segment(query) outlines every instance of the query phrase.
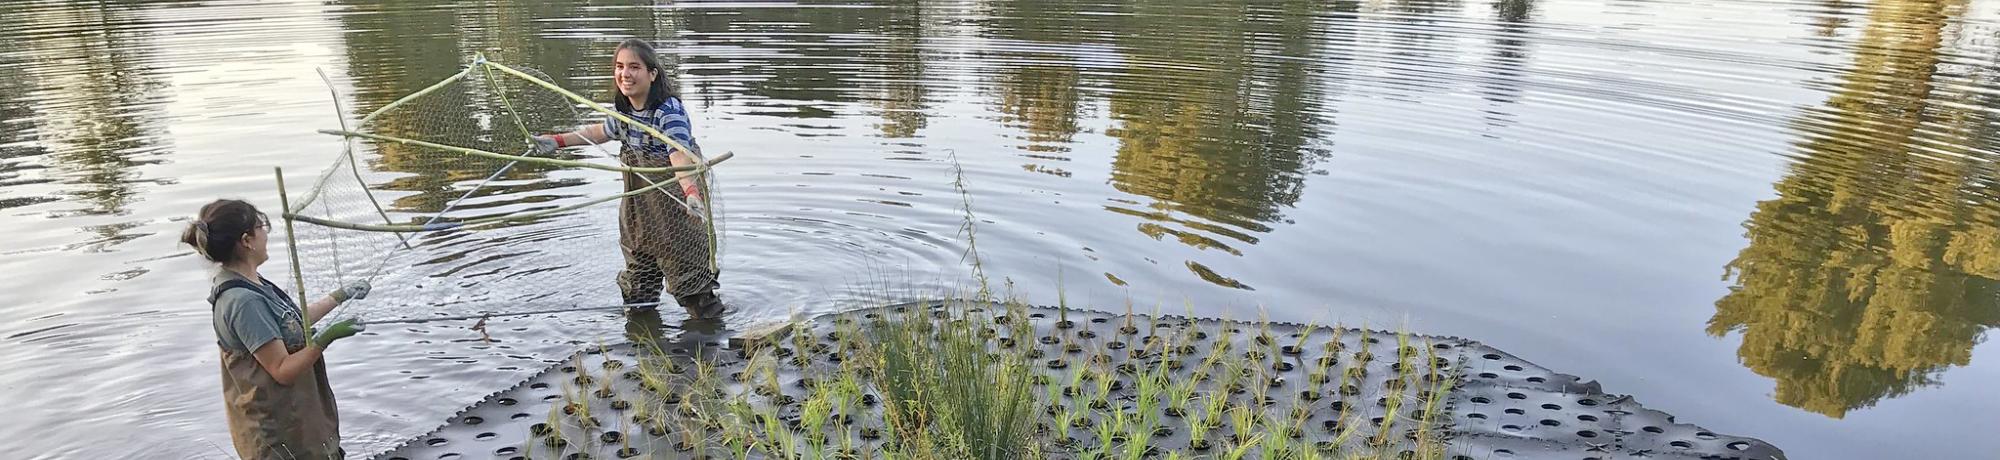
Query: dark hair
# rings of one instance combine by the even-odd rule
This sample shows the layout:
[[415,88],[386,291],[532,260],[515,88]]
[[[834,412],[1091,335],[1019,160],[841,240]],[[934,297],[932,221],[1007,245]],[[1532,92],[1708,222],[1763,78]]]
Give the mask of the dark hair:
[[238,250],[241,242],[257,228],[268,224],[267,218],[250,203],[240,200],[225,199],[216,201],[202,207],[195,222],[189,224],[182,236],[182,243],[192,246],[207,259],[219,263],[234,262],[243,256]]
[[[649,70],[654,72],[655,76],[649,88],[645,109],[656,107],[670,97],[678,97],[672,91],[669,76],[664,69],[654,48],[645,41],[634,38],[622,41],[614,51],[614,60],[617,53],[628,49],[634,51]],[[619,92],[615,78],[611,81],[612,89],[611,93],[615,108],[622,113],[630,113],[638,109],[632,108],[629,99]]]

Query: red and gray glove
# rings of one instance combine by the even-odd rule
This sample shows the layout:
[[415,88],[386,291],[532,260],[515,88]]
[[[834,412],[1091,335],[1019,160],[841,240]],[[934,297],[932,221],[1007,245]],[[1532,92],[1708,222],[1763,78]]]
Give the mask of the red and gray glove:
[[555,134],[551,135],[546,135],[536,136],[530,139],[534,145],[533,154],[542,155],[552,153],[559,149],[567,147],[566,143],[561,134]]

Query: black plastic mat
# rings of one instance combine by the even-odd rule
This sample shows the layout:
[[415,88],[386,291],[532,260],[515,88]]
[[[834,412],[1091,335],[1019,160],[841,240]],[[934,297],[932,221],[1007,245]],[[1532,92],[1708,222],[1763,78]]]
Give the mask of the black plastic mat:
[[[1423,382],[1433,381],[1431,365],[1451,385],[1438,414],[1430,414],[1452,460],[1503,458],[1558,459],[1691,458],[1716,459],[1783,459],[1782,451],[1757,439],[1716,434],[1642,406],[1631,397],[1604,393],[1596,383],[1551,371],[1477,342],[1462,339],[1278,323],[1258,323],[1032,308],[1026,318],[999,318],[1004,325],[1033,325],[1033,343],[995,342],[995,349],[1020,347],[1035,359],[1038,384],[1062,386],[1088,365],[1116,369],[1121,376],[1159,365],[1162,355],[1145,352],[1155,340],[1189,339],[1176,356],[1178,373],[1193,373],[1220,346],[1231,360],[1246,363],[1234,387],[1225,387],[1212,366],[1201,388],[1214,393],[1230,392],[1230,407],[1262,405],[1267,412],[1303,418],[1295,433],[1274,433],[1324,447],[1341,433],[1367,438],[1416,438],[1414,421],[1423,419]],[[674,415],[670,405],[641,410],[638,405],[682,398],[677,387],[646,382],[635,367],[647,353],[630,344],[590,348],[461,412],[433,431],[375,457],[379,459],[646,458],[733,458],[733,450],[716,442],[716,428],[663,423]],[[938,304],[911,304],[821,316],[790,329],[767,355],[787,363],[774,374],[782,383],[780,393],[756,395],[762,405],[779,398],[803,399],[814,377],[838,370],[840,325],[916,310],[944,314]],[[748,352],[723,348],[723,338],[691,336],[660,345],[661,353],[683,373],[694,373],[696,360],[711,364],[720,389],[726,394],[749,394],[759,375],[744,376]],[[1220,450],[1198,449],[1186,433],[1163,430],[1147,441],[1147,446],[1202,456],[1218,455]],[[849,451],[829,452],[867,458],[881,438],[857,434],[882,427],[861,417]],[[1064,433],[1041,422],[1043,439],[1085,438],[1097,420],[1085,420]],[[1121,380],[1107,401],[1130,409],[1136,390]],[[1046,451],[1052,459],[1080,457],[1056,441]],[[1415,387],[1397,361],[1421,366]],[[1061,398],[1063,404],[1088,404],[1096,398],[1082,394]],[[798,417],[799,408],[785,407],[786,417]],[[1386,420],[1391,433],[1377,433]]]

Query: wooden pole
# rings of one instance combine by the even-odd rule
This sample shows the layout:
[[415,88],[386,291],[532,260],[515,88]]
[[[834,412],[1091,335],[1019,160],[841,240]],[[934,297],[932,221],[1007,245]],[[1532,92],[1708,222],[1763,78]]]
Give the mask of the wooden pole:
[[318,133],[333,135],[362,138],[402,144],[495,159],[562,167],[576,167],[619,172],[644,173],[662,173],[696,171],[705,167],[701,164],[680,166],[658,167],[642,167],[610,166],[587,162],[502,154],[488,151],[440,144],[417,140],[347,131],[322,129]]
[[640,129],[649,135],[666,143],[689,156],[700,160],[699,156],[692,150],[647,124],[640,123],[623,114],[604,108],[597,103],[553,84],[507,66],[489,61],[480,61],[484,64],[557,93],[586,106],[593,110],[615,118],[631,127]]
[[[598,198],[577,204],[527,213],[496,216],[459,222],[436,223],[427,225],[407,224],[398,225],[366,224],[346,222],[288,213],[284,216],[289,226],[291,219],[328,227],[350,230],[385,232],[412,232],[435,231],[470,226],[482,225],[506,221],[538,217],[575,210],[613,200],[655,191],[664,186],[678,183],[674,181],[662,181],[650,186],[618,194]],[[733,152],[719,155],[707,163],[696,165],[692,168],[693,174],[699,174],[707,171],[711,165],[733,158]]]
[[465,69],[458,73],[446,78],[431,86],[410,94],[378,109],[363,117],[355,126],[365,128],[378,116],[407,102],[443,88],[450,84],[470,75],[475,67],[474,65],[468,65]]
[[[291,269],[295,284],[295,292],[298,297],[298,305],[302,308],[307,305],[305,287],[302,274],[301,263],[293,227],[292,212],[283,213]],[[274,167],[274,173],[279,191],[282,209],[290,210],[289,199],[287,194],[283,175],[281,167]]]

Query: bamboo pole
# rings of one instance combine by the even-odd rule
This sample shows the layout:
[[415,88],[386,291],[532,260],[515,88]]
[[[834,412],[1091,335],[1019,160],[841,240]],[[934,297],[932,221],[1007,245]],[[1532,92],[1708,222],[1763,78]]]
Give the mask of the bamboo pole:
[[703,165],[672,166],[666,167],[643,167],[609,166],[589,162],[511,155],[402,138],[339,130],[321,129],[318,133],[349,137],[356,137],[428,148],[488,158],[563,167],[579,167],[617,172],[644,173],[690,172],[702,169]]
[[286,214],[283,216],[289,220],[295,220],[331,228],[359,231],[416,233],[420,232],[445,230],[462,226],[460,223],[439,223],[426,225],[406,224],[369,224],[348,222],[315,217],[306,215]]
[[[307,305],[305,288],[293,225],[292,213],[288,211],[282,214],[285,218],[285,224],[286,238],[290,255],[290,264],[295,284],[296,294],[298,298],[298,305],[302,308]],[[287,194],[281,167],[274,167],[274,172],[279,191],[282,208],[289,209],[289,198]]]
[[[419,225],[409,224],[396,225],[382,224],[365,224],[339,221],[289,213],[284,215],[288,222],[293,219],[327,227],[349,230],[384,232],[413,232],[436,231],[489,224],[499,222],[531,218],[572,211],[617,199],[633,196],[657,190],[666,185],[679,183],[675,181],[664,181],[653,185],[568,206],[527,213],[496,216],[457,222],[436,223]],[[689,174],[698,174],[705,173],[711,165],[733,158],[734,153],[724,153],[705,163],[699,165]]]
[[604,108],[597,103],[553,84],[507,66],[489,61],[481,61],[481,63],[550,90],[588,107],[593,110],[615,118],[631,127],[639,128],[650,135],[667,143],[678,150],[696,158],[699,163],[702,159],[692,150],[650,126],[632,119],[625,115],[609,109]]
[[438,90],[471,74],[475,66],[469,64],[465,69],[458,73],[444,79],[433,85],[394,101],[370,113],[357,123],[357,127],[367,127],[372,120],[384,113],[417,98]]

